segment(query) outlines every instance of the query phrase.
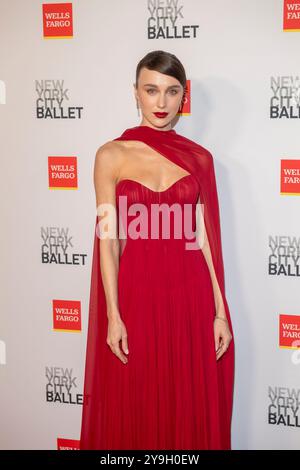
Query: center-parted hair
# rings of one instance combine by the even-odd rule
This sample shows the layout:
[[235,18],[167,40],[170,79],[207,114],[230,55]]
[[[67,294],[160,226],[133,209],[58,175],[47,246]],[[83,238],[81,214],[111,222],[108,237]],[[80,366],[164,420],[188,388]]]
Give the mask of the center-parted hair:
[[136,88],[138,85],[138,80],[141,69],[145,67],[150,70],[154,70],[159,72],[173,77],[177,79],[182,85],[185,93],[186,85],[186,75],[185,70],[182,64],[178,58],[174,54],[161,50],[155,50],[146,54],[139,62],[137,66],[136,73]]

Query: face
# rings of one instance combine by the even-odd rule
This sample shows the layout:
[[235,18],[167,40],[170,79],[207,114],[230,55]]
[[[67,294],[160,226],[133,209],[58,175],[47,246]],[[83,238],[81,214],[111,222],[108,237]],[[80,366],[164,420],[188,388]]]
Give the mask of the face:
[[163,130],[167,130],[171,129],[171,122],[177,114],[182,102],[184,91],[183,87],[179,81],[175,78],[147,68],[143,67],[140,72],[138,80],[137,89],[134,83],[134,91],[137,102],[142,114],[142,121],[140,125],[147,125],[151,127]]

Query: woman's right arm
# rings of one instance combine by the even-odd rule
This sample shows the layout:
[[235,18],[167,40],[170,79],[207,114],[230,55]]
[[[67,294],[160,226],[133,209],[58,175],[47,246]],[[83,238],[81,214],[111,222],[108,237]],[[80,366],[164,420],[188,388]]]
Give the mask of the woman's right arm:
[[[96,153],[94,169],[94,182],[98,219],[101,228],[100,232],[106,234],[106,238],[99,238],[101,256],[99,260],[100,264],[102,280],[105,293],[107,310],[108,324],[107,343],[113,352],[124,364],[129,361],[120,348],[119,342],[122,341],[122,349],[127,354],[128,349],[126,328],[121,318],[118,301],[118,278],[120,245],[116,230],[117,226],[116,219],[117,215],[116,208],[116,184],[122,157],[120,149],[112,142],[107,142],[98,149]],[[111,233],[106,232],[108,228],[113,229]]]

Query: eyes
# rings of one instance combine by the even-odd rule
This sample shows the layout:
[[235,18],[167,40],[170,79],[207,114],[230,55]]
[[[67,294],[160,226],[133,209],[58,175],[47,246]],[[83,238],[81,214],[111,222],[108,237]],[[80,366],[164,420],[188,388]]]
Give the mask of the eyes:
[[[151,95],[153,95],[157,90],[153,88],[150,88],[146,90],[147,93]],[[169,92],[171,95],[175,95],[179,93],[180,92],[176,89],[170,89]]]

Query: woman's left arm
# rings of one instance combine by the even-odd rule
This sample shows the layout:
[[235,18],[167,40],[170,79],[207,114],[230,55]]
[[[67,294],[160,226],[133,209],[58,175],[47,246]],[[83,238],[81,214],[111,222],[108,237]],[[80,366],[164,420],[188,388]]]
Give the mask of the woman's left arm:
[[203,216],[201,214],[201,227],[200,231],[203,230],[203,236],[199,244],[204,256],[208,266],[211,278],[213,288],[215,307],[216,313],[214,321],[215,347],[217,355],[218,360],[227,349],[232,338],[227,319],[225,309],[221,292],[216,275],[212,259],[212,257],[208,239],[205,227],[204,220]]

